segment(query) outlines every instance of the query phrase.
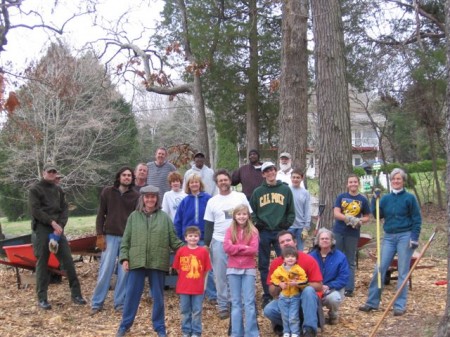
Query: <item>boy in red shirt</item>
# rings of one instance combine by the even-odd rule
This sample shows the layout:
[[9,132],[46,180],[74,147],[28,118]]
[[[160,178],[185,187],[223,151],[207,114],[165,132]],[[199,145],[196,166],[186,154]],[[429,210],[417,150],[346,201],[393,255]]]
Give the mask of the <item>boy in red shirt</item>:
[[176,293],[180,295],[180,307],[182,318],[182,337],[197,337],[201,336],[202,328],[202,309],[205,287],[205,279],[211,267],[210,259],[208,250],[204,247],[198,245],[201,233],[199,228],[194,226],[187,227],[184,235],[187,245],[177,250],[174,260],[173,267],[178,273],[178,278],[176,288]]

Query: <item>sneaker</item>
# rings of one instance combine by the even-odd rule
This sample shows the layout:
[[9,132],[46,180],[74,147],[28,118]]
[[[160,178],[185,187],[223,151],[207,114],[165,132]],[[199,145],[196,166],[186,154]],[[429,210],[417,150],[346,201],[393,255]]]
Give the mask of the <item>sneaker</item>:
[[326,324],[331,325],[337,325],[338,323],[338,318],[336,317],[330,317],[326,319],[325,322]]
[[92,308],[90,314],[90,316],[93,316],[97,314],[104,309],[101,307],[97,307],[99,308]]
[[372,311],[377,310],[377,309],[370,306],[366,304],[363,304],[365,305],[359,307],[359,309],[358,307],[359,311],[368,312]]
[[220,310],[218,314],[219,318],[222,320],[228,319],[230,316],[230,315],[228,310]]
[[289,333],[285,333],[284,332],[283,337],[290,337],[290,334]]
[[272,328],[274,333],[278,336],[283,336],[283,327],[280,325],[274,325],[273,323],[273,328]]
[[183,333],[182,336],[183,337],[190,337],[190,335],[188,334]]
[[192,335],[190,336],[192,337],[201,337],[198,335],[194,334]]
[[299,335],[297,334],[291,334],[291,337],[299,337]]
[[122,337],[126,335],[127,334],[129,330],[127,330],[119,329],[116,334],[116,337]]
[[38,307],[44,310],[50,310],[52,307],[48,302],[47,300],[43,300],[38,302]]
[[81,296],[76,296],[72,297],[72,302],[78,305],[86,305],[87,303],[87,301]]
[[347,297],[354,297],[354,295],[353,291],[347,290],[346,290],[344,294],[346,298]]
[[394,316],[400,316],[404,315],[406,311],[404,310],[398,309],[394,309]]
[[303,335],[301,336],[306,337],[316,337],[316,333],[313,329],[309,327],[305,327],[303,331]]

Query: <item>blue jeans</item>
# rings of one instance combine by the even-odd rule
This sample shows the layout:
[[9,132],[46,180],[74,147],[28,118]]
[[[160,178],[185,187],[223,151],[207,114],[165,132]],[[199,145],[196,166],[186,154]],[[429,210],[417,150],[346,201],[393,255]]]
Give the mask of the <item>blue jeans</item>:
[[152,317],[153,329],[160,335],[166,335],[164,305],[164,286],[165,272],[160,270],[139,268],[137,269],[133,269],[128,272],[128,280],[126,288],[126,294],[122,317],[122,319],[119,327],[119,331],[127,331],[132,326],[137,312],[144,287],[145,278],[148,277],[153,298]]
[[192,335],[194,334],[200,336],[202,332],[202,307],[203,303],[204,295],[198,295],[180,294],[180,306],[182,325],[182,334]]
[[[398,275],[397,290],[405,279],[409,271],[411,258],[414,251],[409,247],[410,243],[411,231],[393,234],[384,233],[384,236],[381,249],[381,261],[380,265],[381,281],[382,288],[384,284],[384,277],[396,253],[398,254]],[[369,294],[366,304],[373,308],[378,308],[381,296],[382,290],[378,288],[377,269],[376,265],[372,279],[369,286]],[[404,287],[400,294],[394,303],[394,309],[405,311],[407,299],[408,287]]]
[[290,297],[286,297],[280,294],[278,301],[283,324],[283,333],[294,334],[300,335],[300,318],[299,316],[301,296],[302,295],[298,294]]
[[260,238],[259,244],[258,263],[258,268],[260,272],[260,276],[263,289],[263,298],[271,298],[268,287],[267,282],[268,273],[269,269],[271,248],[273,247],[278,257],[281,253],[277,237],[279,231],[273,231],[263,230],[259,232]]
[[349,264],[350,270],[348,283],[344,289],[348,291],[353,292],[355,287],[355,281],[356,259],[357,249],[359,238],[357,237],[346,236],[339,233],[334,233],[335,238],[336,242],[336,248],[342,251],[345,255]]
[[303,228],[290,228],[287,230],[293,234],[297,242],[297,250],[302,251],[303,251],[304,247],[304,242],[302,239],[301,232],[302,234]]
[[[318,311],[318,303],[319,299],[315,291],[311,286],[307,286],[302,292],[300,298],[300,303],[301,309],[303,313],[303,328],[308,327],[312,329],[317,332],[318,324],[317,309]],[[271,302],[264,307],[264,316],[268,318],[274,325],[283,325],[280,308],[279,299]]]
[[[230,289],[231,301],[231,337],[257,337],[259,334],[257,323],[255,296],[255,276],[251,275],[245,275],[229,274],[227,276]],[[244,323],[244,316],[242,312],[242,307],[244,307],[245,317],[245,326]]]
[[[91,305],[93,309],[102,308],[110,286],[110,282],[116,266],[116,262],[118,259],[122,237],[113,235],[106,235],[106,250],[102,252],[96,287],[95,287],[91,301]],[[120,265],[118,267],[118,271],[117,280],[114,293],[114,308],[119,309],[124,306],[125,296],[125,290],[128,273],[124,272]]]
[[[207,282],[205,292],[205,296],[210,300],[216,300],[217,298],[217,293],[214,278],[214,273],[212,268],[211,270],[209,270],[207,278]],[[198,244],[200,246],[205,246],[204,241],[202,240],[200,240]]]
[[210,253],[213,267],[214,271],[215,281],[217,293],[217,297],[218,307],[219,311],[229,311],[229,291],[226,272],[227,268],[227,263],[228,259],[226,254],[223,248],[223,242],[212,239],[210,246]]

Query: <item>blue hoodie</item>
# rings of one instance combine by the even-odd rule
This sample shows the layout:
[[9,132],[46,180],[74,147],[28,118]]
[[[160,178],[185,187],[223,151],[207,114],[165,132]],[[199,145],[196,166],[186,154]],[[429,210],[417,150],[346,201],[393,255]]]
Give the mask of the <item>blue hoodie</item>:
[[204,192],[200,192],[197,196],[192,195],[194,194],[189,194],[182,200],[177,209],[174,220],[174,225],[177,236],[184,241],[184,232],[188,226],[196,226],[200,228],[201,234],[201,241],[204,237],[204,216],[207,203],[211,196],[210,194]]

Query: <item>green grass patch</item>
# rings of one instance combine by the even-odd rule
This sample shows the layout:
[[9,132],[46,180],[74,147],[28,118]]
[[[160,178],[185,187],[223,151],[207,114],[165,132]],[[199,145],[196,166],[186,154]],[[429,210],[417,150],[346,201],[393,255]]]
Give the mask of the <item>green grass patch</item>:
[[[447,256],[447,238],[445,232],[438,232],[435,236],[433,241],[430,245],[425,255],[425,256],[433,258],[441,259],[445,259]],[[428,241],[435,229],[436,225],[424,223],[422,224],[421,233],[419,240],[420,244],[418,249],[415,251],[420,252]],[[376,222],[373,218],[368,225],[364,225],[361,229],[361,233],[367,233],[371,235],[375,241],[376,239]],[[382,223],[381,224],[381,237],[383,236],[383,232]]]
[[[67,224],[65,228],[65,234],[71,236],[77,236],[84,235],[90,233],[95,233],[95,223],[96,215],[91,216],[75,217],[70,217]],[[17,221],[7,221],[7,218],[0,218],[3,233],[8,237],[23,235],[31,233],[31,220]]]

